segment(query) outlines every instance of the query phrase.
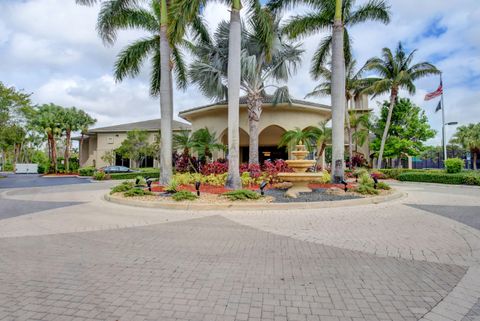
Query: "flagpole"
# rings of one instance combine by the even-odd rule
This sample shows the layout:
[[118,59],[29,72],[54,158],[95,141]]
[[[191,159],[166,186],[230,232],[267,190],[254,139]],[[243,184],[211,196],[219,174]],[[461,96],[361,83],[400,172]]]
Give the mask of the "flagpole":
[[445,167],[445,162],[447,159],[447,154],[446,137],[446,133],[445,110],[444,99],[443,90],[444,92],[443,88],[442,73],[440,73],[440,81],[442,85],[441,101],[442,107],[442,141],[443,145],[444,161],[444,165]]

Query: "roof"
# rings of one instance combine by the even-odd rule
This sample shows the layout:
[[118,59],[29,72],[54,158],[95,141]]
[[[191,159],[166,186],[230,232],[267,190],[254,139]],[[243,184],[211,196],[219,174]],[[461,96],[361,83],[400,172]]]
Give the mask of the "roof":
[[[211,107],[216,106],[228,105],[228,100],[221,100],[210,104],[193,108],[182,111],[178,114],[181,116],[188,113],[192,112],[197,111]],[[300,105],[317,108],[323,109],[327,109],[331,110],[331,106],[326,105],[309,101],[302,100],[296,99],[291,99],[292,104]],[[263,104],[273,104],[273,100],[274,96],[272,95],[266,95],[263,99]],[[239,105],[247,105],[247,96],[241,96],[239,99]]]
[[[90,129],[89,133],[114,132],[125,132],[133,130],[156,131],[160,130],[160,119],[153,119],[149,120],[137,122],[122,124],[105,127]],[[172,123],[172,130],[189,130],[191,126],[189,124],[173,120]]]

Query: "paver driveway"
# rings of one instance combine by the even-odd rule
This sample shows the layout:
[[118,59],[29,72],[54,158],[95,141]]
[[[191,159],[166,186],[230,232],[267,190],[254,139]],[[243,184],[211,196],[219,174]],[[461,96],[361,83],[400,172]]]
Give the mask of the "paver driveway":
[[477,229],[421,209],[425,204],[479,206],[479,189],[431,189],[408,184],[398,187],[410,193],[409,197],[392,203],[320,210],[233,213],[167,211],[133,208],[107,203],[101,200],[102,184],[9,191],[2,196],[20,204],[26,201],[72,202],[71,206],[47,209],[39,212],[0,220],[0,320],[341,320],[476,320],[479,311],[480,283],[479,263],[480,235]]

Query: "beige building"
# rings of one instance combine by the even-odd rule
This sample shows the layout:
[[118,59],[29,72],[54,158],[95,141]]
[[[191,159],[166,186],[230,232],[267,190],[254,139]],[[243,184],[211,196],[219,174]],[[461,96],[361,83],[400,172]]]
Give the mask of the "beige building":
[[[137,130],[143,130],[149,132],[148,141],[152,144],[155,140],[155,136],[159,133],[160,127],[160,119],[155,119],[144,121],[131,123],[93,129],[89,130],[82,143],[79,144],[80,167],[91,166],[98,168],[109,165],[101,158],[105,153],[113,151],[118,148],[126,137],[128,131]],[[134,162],[128,159],[122,159],[118,154],[113,165],[132,167],[158,167],[158,162],[155,158],[147,157],[142,164],[134,164]],[[173,131],[176,132],[183,130],[190,130],[191,126],[182,122],[174,121],[172,125]]]
[[[259,156],[261,164],[265,159],[288,159],[289,151],[278,147],[281,137],[286,131],[298,128],[303,129],[313,126],[317,126],[322,122],[329,121],[331,117],[331,106],[302,100],[293,99],[291,104],[285,103],[273,105],[271,96],[264,98],[263,111],[260,119],[259,134]],[[80,165],[100,167],[107,165],[101,158],[104,153],[118,148],[125,137],[127,131],[137,129],[150,131],[150,139],[153,143],[155,134],[160,130],[160,119],[154,120],[93,129],[89,131],[88,137],[80,149]],[[182,111],[178,115],[191,124],[174,121],[174,131],[185,130],[195,131],[205,127],[216,134],[220,142],[226,145],[228,141],[227,128],[227,120],[228,114],[227,101],[220,101],[215,103]],[[246,97],[240,97],[240,162],[248,162],[248,154],[249,142]],[[368,102],[366,98],[355,102],[355,112],[362,113],[370,111],[366,107]],[[117,156],[116,165],[135,166],[130,160],[123,160]],[[359,151],[368,157],[369,151],[367,142]],[[156,160],[149,160],[147,164],[139,164],[146,167],[157,166]],[[217,153],[213,158],[226,156]]]

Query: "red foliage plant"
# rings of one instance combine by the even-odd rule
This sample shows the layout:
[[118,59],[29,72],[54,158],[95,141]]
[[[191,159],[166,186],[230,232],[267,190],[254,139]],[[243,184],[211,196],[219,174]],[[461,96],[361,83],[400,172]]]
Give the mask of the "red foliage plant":
[[228,172],[228,163],[224,162],[214,161],[215,162],[205,164],[201,166],[200,172],[204,175],[217,174],[222,174]]
[[263,171],[267,173],[267,176],[270,183],[277,183],[278,181],[277,175],[281,172],[293,172],[293,170],[292,169],[288,167],[287,163],[283,160],[275,160],[274,162],[270,161],[265,161],[263,165]]

